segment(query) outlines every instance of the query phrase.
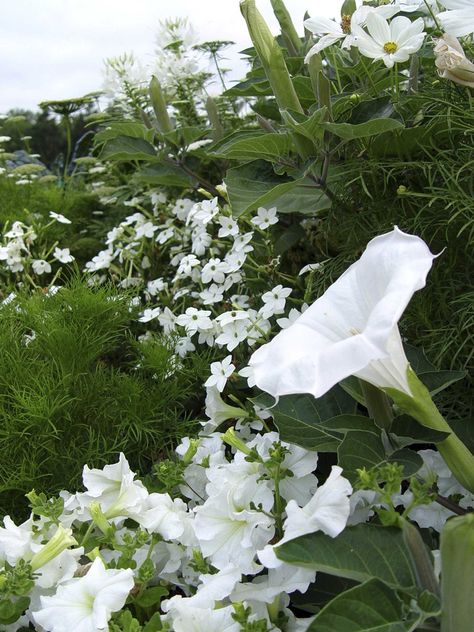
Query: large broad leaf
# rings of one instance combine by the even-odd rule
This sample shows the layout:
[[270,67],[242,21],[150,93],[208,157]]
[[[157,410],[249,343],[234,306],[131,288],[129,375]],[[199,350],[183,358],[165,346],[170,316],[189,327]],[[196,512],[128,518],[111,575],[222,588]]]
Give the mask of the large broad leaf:
[[442,391],[447,388],[452,384],[466,377],[466,371],[457,371],[443,370],[441,371],[435,371],[418,374],[420,379],[428,389],[431,395],[434,395]]
[[317,612],[332,599],[338,595],[357,585],[358,582],[322,572],[318,572],[314,583],[312,583],[304,594],[297,592],[293,592],[291,600],[293,605],[299,609],[313,614]]
[[395,418],[390,428],[390,434],[395,435],[399,446],[402,447],[415,444],[436,443],[444,440],[450,434],[447,432],[443,432],[424,427],[408,415],[401,415]]
[[404,603],[391,588],[382,582],[374,579],[351,589],[337,596],[319,612],[307,630],[307,632],[408,632],[415,629],[416,625],[423,618],[421,614],[410,613],[407,617]]
[[352,482],[358,481],[358,470],[364,468],[368,470],[381,467],[388,462],[395,462],[403,466],[403,477],[413,476],[422,466],[424,462],[417,452],[404,448],[398,450],[388,455],[385,449],[380,436],[365,429],[354,429],[347,432],[343,440],[338,447],[338,464],[343,468],[345,476]]
[[416,578],[409,554],[405,546],[401,530],[394,527],[385,527],[369,524],[360,524],[345,529],[339,536],[333,538],[321,532],[306,535],[281,545],[275,549],[278,558],[288,563],[361,582],[374,578],[378,578],[394,588],[413,589],[416,585]]
[[152,144],[141,138],[137,138],[126,136],[118,136],[105,143],[98,157],[102,160],[129,161],[147,161],[158,160],[156,151]]
[[[329,424],[322,426],[323,422],[342,416],[349,416],[356,417],[356,404],[353,399],[337,386],[323,396],[317,399],[308,394],[282,396],[276,405],[272,407],[275,422],[283,440],[300,445],[308,449],[316,449],[322,451],[334,451],[342,440],[344,431],[337,428],[332,428]],[[363,417],[363,421],[370,421]]]
[[124,121],[118,122],[112,121],[108,123],[106,128],[101,130],[95,135],[94,142],[96,145],[115,138],[119,136],[123,136],[143,139],[149,142],[153,141],[156,131],[156,130],[147,128],[145,125],[137,122],[129,121]]
[[173,165],[149,165],[143,168],[135,174],[135,179],[148,184],[175,187],[186,187],[193,186],[197,181]]
[[250,160],[263,159],[271,161],[276,161],[280,158],[288,156],[292,148],[293,144],[290,134],[268,133],[260,132],[254,130],[233,133],[207,149],[210,156],[247,161]]
[[312,182],[304,178],[294,179],[276,174],[269,163],[260,160],[251,162],[229,169],[226,176],[226,183],[233,214],[237,216],[256,209],[260,206],[267,207],[271,205],[277,206],[279,213],[290,213],[315,214],[321,210],[329,208],[331,203],[325,194]]
[[348,122],[352,124],[360,124],[372,120],[382,118],[386,119],[392,117],[395,112],[391,97],[389,96],[383,96],[372,99],[365,100],[355,106],[351,111],[350,119]]
[[299,223],[295,223],[288,227],[278,238],[275,243],[275,254],[280,255],[284,253],[291,248],[308,234],[305,231]]
[[402,122],[389,118],[379,118],[363,123],[358,124],[342,123],[323,123],[324,127],[335,135],[345,140],[351,140],[372,137],[383,133],[389,131],[401,129],[404,127]]
[[450,420],[449,424],[452,429],[461,440],[468,448],[474,455],[474,424],[472,419],[454,419]]

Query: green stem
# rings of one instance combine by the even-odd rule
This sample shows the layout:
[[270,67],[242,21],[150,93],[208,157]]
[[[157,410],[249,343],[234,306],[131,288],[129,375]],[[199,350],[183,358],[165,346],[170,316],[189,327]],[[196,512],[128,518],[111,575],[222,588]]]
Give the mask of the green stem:
[[70,118],[68,114],[65,114],[63,119],[65,127],[66,133],[66,152],[64,160],[63,179],[64,184],[64,188],[66,187],[67,175],[69,164],[70,159],[72,151],[72,132]]

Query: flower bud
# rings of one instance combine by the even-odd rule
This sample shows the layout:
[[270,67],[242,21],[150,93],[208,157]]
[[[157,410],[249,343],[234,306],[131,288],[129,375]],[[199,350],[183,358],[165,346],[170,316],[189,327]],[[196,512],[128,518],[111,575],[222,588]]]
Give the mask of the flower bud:
[[235,431],[233,427],[231,427],[222,435],[222,439],[224,442],[242,452],[248,456],[251,454],[251,449],[239,438],[235,435]]
[[66,529],[61,525],[59,525],[58,529],[47,544],[43,546],[41,550],[34,554],[30,562],[33,572],[45,565],[69,547],[79,544],[72,535],[72,530],[68,528]]
[[167,133],[173,131],[173,126],[168,115],[166,102],[161,85],[156,77],[152,76],[150,83],[149,90],[150,98],[157,121],[159,129],[162,133]]
[[98,501],[94,501],[90,503],[89,510],[93,521],[96,526],[100,529],[103,534],[107,536],[111,532],[112,526],[108,521],[106,516],[103,512],[100,505]]
[[474,620],[474,601],[472,597],[474,590],[474,514],[470,513],[463,516],[453,518],[447,521],[441,535],[441,543],[440,548],[441,552],[442,578],[442,620],[441,625],[443,632],[459,632],[472,629],[472,624]]
[[468,60],[461,45],[456,38],[445,33],[438,41],[434,49],[435,55],[435,63],[440,77],[450,80],[460,85],[470,87],[474,87],[474,63]]

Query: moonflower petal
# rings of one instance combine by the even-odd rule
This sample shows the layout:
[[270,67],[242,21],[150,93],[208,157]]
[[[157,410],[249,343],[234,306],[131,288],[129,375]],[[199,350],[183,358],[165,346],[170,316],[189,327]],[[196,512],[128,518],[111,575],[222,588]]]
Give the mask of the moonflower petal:
[[403,351],[398,331],[397,323],[415,291],[423,288],[434,257],[424,241],[415,236],[404,233],[396,227],[392,232],[377,237],[370,242],[362,256],[310,307],[289,327],[280,332],[271,342],[263,346],[252,355],[249,365],[253,368],[256,386],[274,396],[298,393],[310,393],[318,398],[344,378],[354,374],[381,388],[390,387],[411,394],[406,377],[408,361]]

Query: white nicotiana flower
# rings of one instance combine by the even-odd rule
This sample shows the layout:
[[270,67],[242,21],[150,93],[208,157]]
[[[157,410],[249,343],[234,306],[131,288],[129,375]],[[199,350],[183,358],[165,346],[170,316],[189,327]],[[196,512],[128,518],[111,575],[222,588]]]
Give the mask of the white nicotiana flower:
[[263,346],[252,355],[249,365],[253,367],[257,386],[276,397],[294,393],[309,393],[319,397],[344,378],[354,375],[380,388],[393,388],[411,395],[407,379],[408,361],[403,350],[397,323],[414,292],[423,287],[434,258],[427,245],[418,237],[406,234],[396,228],[392,232],[375,238],[368,245],[364,253],[293,325],[282,331],[269,343]]
[[32,267],[34,271],[37,275],[41,275],[45,273],[50,273],[52,269],[51,266],[47,261],[43,260],[33,260],[32,263]]
[[237,346],[247,338],[249,321],[247,320],[234,321],[222,327],[223,331],[216,339],[216,344],[226,347],[229,352],[233,351]]
[[228,236],[234,236],[238,235],[239,231],[238,225],[236,221],[233,217],[221,216],[219,220],[219,223],[221,227],[218,232],[218,237],[221,238]]
[[218,198],[216,197],[211,200],[205,200],[194,205],[189,212],[186,222],[189,223],[206,225],[213,220],[214,217],[219,213]]
[[222,362],[215,362],[211,363],[211,375],[204,384],[205,387],[210,387],[215,386],[219,392],[223,391],[227,382],[227,380],[234,371],[236,366],[232,362],[232,356],[228,355]]
[[254,235],[253,231],[247,233],[235,236],[234,240],[231,253],[235,253],[235,252],[244,254],[250,252],[254,250],[250,243]]
[[72,222],[62,214],[51,211],[48,216],[60,223],[67,224],[71,224]]
[[149,221],[137,225],[135,235],[135,239],[139,239],[143,237],[153,239],[155,231],[159,228]]
[[259,311],[263,318],[268,318],[274,315],[283,313],[285,308],[286,298],[291,294],[292,290],[289,288],[285,288],[281,285],[278,285],[268,292],[264,293],[262,297],[262,300],[264,304]]
[[200,265],[200,261],[194,254],[190,254],[182,257],[179,263],[177,271],[177,276],[181,276],[183,277],[190,276],[194,268]]
[[154,308],[146,308],[138,320],[139,322],[146,323],[158,318],[159,317],[161,313],[161,309],[158,307]]
[[182,337],[177,340],[175,347],[175,352],[182,358],[186,356],[188,352],[194,351],[196,347],[192,342],[189,337]]
[[260,230],[264,230],[277,223],[278,221],[277,212],[277,208],[273,207],[267,210],[267,209],[263,207],[259,207],[257,210],[257,215],[251,219],[251,223],[257,226]]
[[301,308],[301,312],[295,308],[292,308],[286,318],[280,318],[276,321],[279,326],[283,329],[287,328],[295,322],[300,317],[302,313],[304,313],[309,306],[305,303]]
[[184,314],[179,315],[176,319],[176,323],[184,327],[188,336],[192,336],[198,331],[207,330],[212,329],[213,325],[211,320],[209,317],[211,313],[209,310],[199,310],[193,307],[188,307]]
[[167,288],[167,284],[161,277],[156,279],[155,279],[147,283],[147,292],[152,296],[156,296],[159,292]]
[[105,250],[98,253],[98,255],[94,256],[91,261],[86,263],[85,266],[86,270],[91,271],[91,272],[109,268],[114,258],[114,253],[109,250]]
[[[174,235],[174,228],[170,227],[163,230],[158,233],[155,239],[156,242],[162,245],[164,244],[171,239]],[[137,232],[137,236],[138,238],[138,234]]]
[[225,280],[225,276],[229,271],[229,265],[224,261],[222,261],[218,258],[211,258],[205,265],[202,270],[201,277],[203,283],[208,283],[213,282],[217,284],[222,284]]
[[72,579],[58,587],[55,595],[41,597],[41,608],[31,614],[35,622],[50,632],[70,632],[77,629],[83,632],[95,632],[108,629],[108,623],[113,612],[119,611],[124,605],[128,595],[134,585],[133,573],[131,569],[122,570],[106,569],[101,559],[97,557],[84,577]]
[[158,320],[160,324],[163,328],[165,334],[169,334],[174,331],[175,328],[176,318],[175,314],[167,307],[165,307],[160,315],[159,314]]
[[193,230],[192,235],[192,244],[191,248],[192,252],[199,256],[203,256],[211,244],[212,240],[212,236],[202,227],[199,226]]
[[70,253],[70,249],[68,248],[61,249],[57,247],[56,247],[53,253],[53,257],[62,263],[68,263],[73,262],[75,258]]
[[463,37],[474,33],[474,5],[471,0],[440,0],[440,2],[448,11],[437,14],[437,19],[440,21],[444,31],[448,34],[457,37]]
[[423,19],[419,18],[413,22],[405,16],[397,16],[389,24],[386,19],[372,11],[367,17],[366,23],[368,34],[360,25],[354,25],[353,32],[355,39],[354,44],[364,56],[377,60],[382,60],[387,67],[391,68],[396,63],[407,61],[411,55],[421,49],[425,36]]
[[203,290],[199,295],[204,305],[208,305],[216,303],[220,303],[223,299],[223,289],[222,285],[211,284],[211,285]]

